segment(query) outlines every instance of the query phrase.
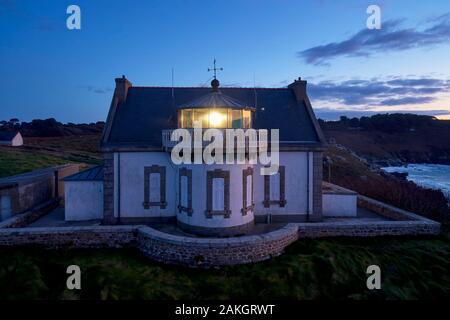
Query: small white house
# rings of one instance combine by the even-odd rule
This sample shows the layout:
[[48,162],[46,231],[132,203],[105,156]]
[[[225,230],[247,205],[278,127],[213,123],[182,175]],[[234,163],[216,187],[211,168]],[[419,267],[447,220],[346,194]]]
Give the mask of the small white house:
[[65,190],[65,221],[77,221],[101,219],[103,218],[103,167],[98,166],[64,178]]
[[23,140],[22,136],[20,132],[16,132],[2,131],[4,132],[0,132],[0,145],[10,146],[15,147],[22,146],[23,144]]

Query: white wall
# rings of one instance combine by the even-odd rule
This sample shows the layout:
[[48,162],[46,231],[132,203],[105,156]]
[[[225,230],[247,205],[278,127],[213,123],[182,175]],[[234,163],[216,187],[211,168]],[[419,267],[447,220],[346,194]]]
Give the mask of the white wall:
[[[280,214],[284,215],[293,214],[306,214],[308,209],[308,199],[307,194],[308,180],[308,152],[280,152],[280,165],[285,165],[285,195],[286,203],[285,207],[279,207],[279,205],[272,205],[268,208],[265,208],[263,204],[264,198],[264,176],[260,175],[260,165],[255,166],[255,195],[254,193],[256,207],[255,210],[255,214],[271,214],[275,215]],[[310,170],[311,181],[312,170]]]
[[[186,212],[178,213],[177,217],[179,221],[190,225],[216,228],[237,226],[246,224],[254,220],[253,212],[248,211],[247,215],[243,216],[241,210],[243,207],[243,179],[242,181],[243,170],[252,166],[250,165],[192,165],[184,166],[188,169],[192,169],[192,200],[193,212],[192,216],[188,216]],[[222,216],[214,216],[208,219],[205,214],[207,207],[207,188],[206,184],[207,178],[207,171],[218,169],[226,170],[230,172],[230,206],[231,214],[229,218],[225,218]]]
[[20,133],[18,133],[13,139],[11,145],[14,146],[22,146],[23,144],[23,139]]
[[[170,153],[164,152],[132,152],[128,153],[120,153],[120,166],[120,170],[115,170],[115,174],[120,174],[120,217],[168,217],[176,215],[176,196],[178,192],[178,184],[175,183],[178,174],[177,167],[170,161]],[[165,209],[154,207],[147,209],[143,208],[144,196],[144,167],[153,165],[166,166],[166,199],[167,205]],[[115,162],[119,157],[116,153]],[[119,216],[117,211],[114,216]]]
[[65,181],[65,221],[78,221],[98,219],[103,219],[103,181]]
[[23,144],[23,139],[20,133],[19,133],[10,141],[0,141],[0,145],[13,146],[22,146]]
[[322,198],[323,212],[323,216],[334,217],[357,217],[357,194],[350,194],[346,195],[342,194],[323,194]]
[[[242,216],[242,170],[250,165],[183,165],[193,171],[193,190],[192,199],[194,212],[190,218],[186,212],[178,213],[178,171],[182,166],[177,166],[172,163],[169,152],[130,152],[128,153],[120,153],[120,170],[114,170],[116,174],[120,171],[120,217],[165,217],[176,216],[181,222],[196,226],[221,227],[227,227],[245,224],[253,220],[253,212],[248,212],[247,216]],[[254,190],[255,214],[306,214],[308,210],[308,198],[307,194],[308,182],[308,161],[310,162],[309,183],[311,188],[312,178],[312,152],[309,159],[307,152],[280,152],[280,164],[285,166],[285,177],[286,183],[285,188],[287,205],[282,208],[276,205],[272,205],[268,208],[264,208],[263,204],[264,198],[264,177],[260,175],[260,165],[254,165]],[[232,213],[230,219],[219,216],[207,219],[205,215],[206,205],[206,175],[208,170],[215,169],[229,170],[230,174],[230,205]],[[149,209],[143,208],[144,196],[144,167],[154,165],[166,166],[166,198],[167,206],[164,210],[156,206]],[[115,154],[115,161],[119,160],[119,154]],[[311,202],[309,198],[309,206],[311,211]],[[117,184],[115,192],[119,192]]]

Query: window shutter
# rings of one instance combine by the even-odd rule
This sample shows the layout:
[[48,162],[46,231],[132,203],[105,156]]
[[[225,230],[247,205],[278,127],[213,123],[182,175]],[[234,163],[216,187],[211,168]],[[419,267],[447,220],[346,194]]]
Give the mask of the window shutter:
[[213,186],[213,201],[212,210],[215,211],[223,211],[224,209],[224,179],[222,178],[214,178],[212,188]]
[[264,175],[264,199],[263,203],[265,208],[269,208],[273,204],[277,204],[281,207],[284,207],[286,205],[285,192],[285,166],[280,166],[277,174],[273,175]]
[[252,175],[248,175],[246,179],[247,180],[246,187],[246,207],[248,207],[252,206],[253,191],[252,188],[253,182],[252,184],[253,177]]
[[179,212],[185,211],[190,217],[193,213],[192,204],[192,170],[184,168],[179,169],[179,201],[178,208]]
[[160,202],[160,174],[158,173],[151,173],[150,176],[150,184],[149,193],[150,191],[149,198],[150,202]]
[[144,167],[144,200],[143,205],[145,209],[150,209],[150,207],[160,207],[161,209],[165,209],[167,205],[166,200],[166,168],[163,166],[154,165],[149,167]]
[[181,176],[180,180],[181,186],[181,190],[180,194],[181,198],[180,205],[187,208],[189,204],[188,203],[188,177],[186,176]]
[[280,199],[280,174],[278,173],[274,175],[271,175],[270,178],[270,201],[279,201]]
[[224,218],[229,218],[231,214],[230,205],[230,172],[225,170],[217,169],[215,170],[207,171],[207,179],[206,183],[207,187],[206,208],[207,208],[205,212],[207,218],[211,218],[215,215],[223,215]]

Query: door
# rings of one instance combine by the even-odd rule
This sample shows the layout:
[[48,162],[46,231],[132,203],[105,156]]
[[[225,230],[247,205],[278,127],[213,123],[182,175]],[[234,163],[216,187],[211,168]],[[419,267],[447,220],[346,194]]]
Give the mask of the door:
[[7,195],[2,195],[4,196],[0,196],[0,221],[6,220],[12,216],[11,203],[11,197]]

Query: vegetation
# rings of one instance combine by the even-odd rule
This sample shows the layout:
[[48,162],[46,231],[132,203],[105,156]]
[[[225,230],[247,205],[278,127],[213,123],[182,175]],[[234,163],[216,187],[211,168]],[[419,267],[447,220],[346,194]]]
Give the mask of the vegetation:
[[360,194],[388,203],[405,210],[413,212],[443,223],[450,228],[450,214],[449,201],[441,191],[428,189],[420,187],[412,182],[397,178],[380,170],[371,170],[368,163],[343,147],[334,146],[329,148],[325,155],[332,162],[330,175],[328,165],[324,165],[324,180],[331,178],[331,182],[356,191]]
[[50,166],[63,164],[71,162],[94,164],[101,164],[101,155],[99,151],[100,135],[90,135],[88,136],[72,136],[44,138],[24,138],[24,146],[20,147],[10,147],[0,146],[0,178],[3,177],[26,172]]
[[447,141],[450,134],[450,121],[437,120],[433,117],[408,114],[379,114],[371,117],[351,118],[343,117],[338,121],[319,121],[327,138],[352,150],[372,162],[384,165],[404,163],[429,163],[450,164],[450,147]]
[[[321,299],[433,299],[450,297],[450,271],[447,264],[450,259],[450,240],[445,238],[401,239],[342,239],[302,240],[290,246],[284,255],[262,263],[208,270],[190,269],[163,265],[152,262],[143,257],[136,251],[125,250],[119,251],[98,250],[64,251],[55,251],[31,249],[0,249],[0,299],[177,299]],[[66,268],[72,264],[79,265],[82,271],[82,291],[68,291],[65,286],[67,277]],[[366,268],[373,264],[380,265],[382,272],[382,290],[369,291],[366,286]]]
[[423,115],[405,114],[395,113],[397,114],[377,114],[370,117],[364,116],[360,118],[349,118],[345,116],[341,116],[339,121],[329,121],[327,122],[320,120],[325,129],[341,128],[358,128],[371,131],[374,130],[391,133],[415,130],[426,127],[442,126],[445,125],[450,128],[450,121],[438,121],[435,117]]
[[101,133],[104,126],[104,122],[99,122],[87,124],[76,124],[72,123],[64,124],[57,121],[53,118],[46,119],[44,120],[36,119],[29,122],[21,122],[16,117],[8,121],[4,120],[0,122],[0,131],[20,131],[23,136],[28,137],[56,137],[78,135],[90,135],[92,134],[97,135]]

